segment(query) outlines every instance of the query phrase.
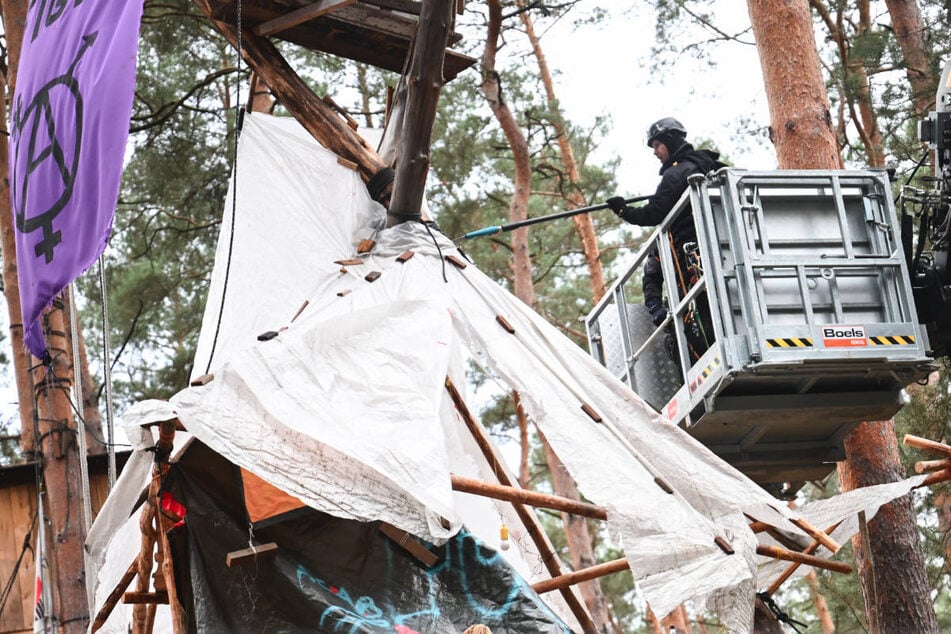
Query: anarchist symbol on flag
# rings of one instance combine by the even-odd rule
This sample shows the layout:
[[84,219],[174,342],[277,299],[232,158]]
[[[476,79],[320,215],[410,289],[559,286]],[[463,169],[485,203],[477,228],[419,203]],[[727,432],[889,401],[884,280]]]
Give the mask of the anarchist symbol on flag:
[[74,0],[68,3],[39,0],[29,7],[16,89],[13,101],[10,152],[11,200],[16,230],[17,263],[25,344],[34,355],[44,360],[48,358],[39,318],[47,305],[100,256],[108,241],[118,194],[134,92],[137,40],[142,11],[142,0]]

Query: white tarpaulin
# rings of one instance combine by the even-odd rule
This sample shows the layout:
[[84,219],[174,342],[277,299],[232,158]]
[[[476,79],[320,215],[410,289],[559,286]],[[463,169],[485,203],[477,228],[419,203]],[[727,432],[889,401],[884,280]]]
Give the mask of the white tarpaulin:
[[[707,600],[732,631],[750,630],[760,560],[747,515],[783,530],[794,513],[675,426],[671,426],[585,352],[471,264],[461,269],[444,257],[465,258],[446,237],[416,222],[383,231],[384,210],[370,200],[357,174],[345,168],[291,121],[256,114],[246,117],[238,155],[237,205],[227,202],[194,374],[215,373],[211,383],[183,390],[168,403],[192,435],[227,458],[319,510],[344,518],[383,520],[437,543],[478,518],[451,490],[449,472],[488,479],[483,460],[472,459],[473,450],[444,387],[445,376],[464,386],[463,350],[510,389],[518,390],[529,417],[542,431],[587,498],[608,510],[609,526],[655,614],[665,614],[686,600]],[[830,502],[809,518],[826,527],[909,491],[915,480],[855,493],[843,505]],[[141,424],[155,417],[141,408],[126,424]],[[366,238],[377,242],[371,252],[357,256],[357,245]],[[95,532],[94,550],[105,560],[104,535]],[[728,555],[716,542],[718,537],[736,552]],[[256,338],[268,330],[279,333],[267,341]],[[97,601],[112,588],[97,590]],[[411,259],[397,258],[410,249]]]

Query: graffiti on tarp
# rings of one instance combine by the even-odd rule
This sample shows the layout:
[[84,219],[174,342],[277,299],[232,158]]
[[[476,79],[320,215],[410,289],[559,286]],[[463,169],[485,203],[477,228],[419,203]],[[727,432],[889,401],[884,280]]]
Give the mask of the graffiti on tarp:
[[[418,615],[417,613],[392,617],[384,616],[384,611],[378,606],[373,598],[368,596],[360,596],[354,599],[346,588],[338,587],[314,576],[300,565],[297,573],[299,586],[304,589],[307,584],[315,585],[333,595],[340,604],[327,607],[320,616],[319,623],[320,628],[333,627],[334,632],[346,632],[354,634],[362,628],[374,627],[379,628],[389,628],[384,631],[394,631],[400,634],[420,634],[402,624],[404,621]],[[392,606],[388,606],[388,612],[393,612]]]
[[[466,531],[461,531],[443,547],[444,555],[438,564],[428,569],[416,568],[427,585],[425,609],[405,613],[379,596],[356,596],[345,588],[317,577],[301,565],[297,570],[298,583],[302,590],[316,586],[331,596],[333,603],[320,614],[319,627],[350,634],[366,629],[407,634],[420,634],[406,624],[436,624],[442,615],[436,596],[445,597],[445,586],[458,587],[472,622],[498,621],[511,611],[526,586],[517,574],[493,575],[491,598],[485,595],[486,587],[484,569],[507,569],[507,565],[499,553],[482,545],[476,538]],[[392,544],[386,541],[388,566],[391,570],[406,569],[393,561],[394,550]],[[498,586],[503,577],[509,585],[507,589]]]

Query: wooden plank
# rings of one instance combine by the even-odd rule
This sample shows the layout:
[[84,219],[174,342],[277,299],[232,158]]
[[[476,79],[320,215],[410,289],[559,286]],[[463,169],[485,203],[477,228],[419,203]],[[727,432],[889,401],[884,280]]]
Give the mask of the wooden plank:
[[266,37],[304,23],[317,18],[334,10],[354,3],[357,0],[318,0],[318,1],[295,10],[282,16],[258,25],[253,29],[255,34]]
[[381,522],[378,529],[385,535],[396,543],[400,547],[427,567],[431,567],[437,563],[438,557],[406,531],[385,522]]
[[[17,541],[17,549],[22,548],[23,540],[28,531],[33,530],[30,543],[35,549],[39,527],[30,525],[36,511],[37,499],[36,488],[32,485],[17,487],[11,500],[11,507],[13,512],[19,519],[15,537]],[[27,551],[21,564],[18,578],[19,598],[26,626],[32,627],[35,593],[35,557],[33,551]],[[15,594],[8,599],[8,605],[17,598]]]
[[[22,534],[17,542],[17,530],[22,523],[22,519],[15,514],[11,499],[17,487],[0,489],[0,574],[4,582],[12,572],[22,546]],[[0,615],[0,631],[15,631],[26,628],[27,623],[24,618],[24,606],[17,595],[16,600],[8,601],[8,605]]]
[[409,14],[419,16],[421,9],[421,2],[410,0],[362,0],[363,4],[371,5],[386,9],[394,10]]
[[226,556],[226,564],[229,568],[235,565],[246,563],[262,558],[270,558],[277,554],[278,546],[275,542],[268,543],[230,552]]
[[136,605],[157,604],[168,604],[169,600],[167,592],[126,592],[123,596],[123,603]]

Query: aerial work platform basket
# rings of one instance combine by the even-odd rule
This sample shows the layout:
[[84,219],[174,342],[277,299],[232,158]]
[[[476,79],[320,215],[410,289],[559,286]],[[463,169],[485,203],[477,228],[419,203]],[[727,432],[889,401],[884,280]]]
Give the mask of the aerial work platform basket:
[[[844,456],[843,438],[860,421],[889,419],[901,406],[901,389],[933,371],[926,335],[918,322],[887,176],[885,171],[753,171],[725,168],[707,177],[694,176],[685,195],[586,320],[591,354],[664,415],[756,481],[779,492],[795,491],[805,481],[825,477]],[[643,304],[641,269],[652,248],[657,248],[670,315],[655,329]],[[696,260],[697,279],[686,291],[678,289],[679,270],[674,260],[691,255],[672,252],[671,224],[692,209],[698,244],[686,246]],[[687,334],[695,323],[702,323],[706,349]]]

